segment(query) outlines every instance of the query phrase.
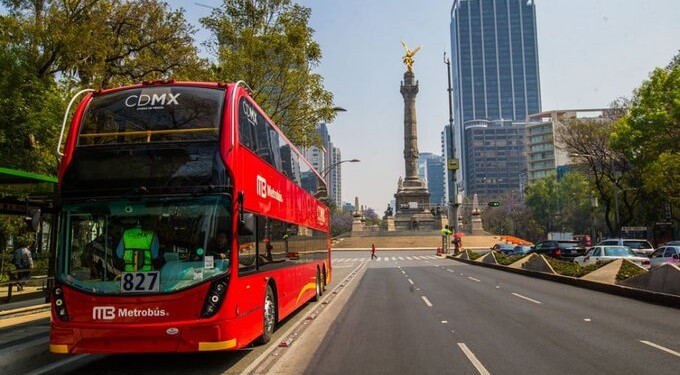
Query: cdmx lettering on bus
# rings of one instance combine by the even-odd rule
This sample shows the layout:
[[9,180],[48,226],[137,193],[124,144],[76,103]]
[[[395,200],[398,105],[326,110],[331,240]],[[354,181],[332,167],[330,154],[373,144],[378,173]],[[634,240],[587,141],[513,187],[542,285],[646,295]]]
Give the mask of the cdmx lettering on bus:
[[174,94],[170,93],[164,93],[160,95],[155,94],[149,95],[148,94],[132,95],[128,96],[125,100],[125,105],[128,107],[143,107],[160,105],[164,106],[169,105],[177,105],[179,104],[177,100],[181,93]]

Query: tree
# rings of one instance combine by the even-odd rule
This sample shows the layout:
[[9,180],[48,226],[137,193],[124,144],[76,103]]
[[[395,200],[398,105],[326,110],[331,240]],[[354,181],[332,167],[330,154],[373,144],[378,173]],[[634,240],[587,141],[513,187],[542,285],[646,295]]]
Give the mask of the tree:
[[30,62],[23,58],[23,52],[19,46],[0,49],[0,158],[2,166],[50,175],[56,174],[55,146],[64,106],[61,93],[55,84],[47,80],[39,79],[33,70],[34,66]]
[[[624,154],[610,147],[611,135],[615,128],[615,121],[626,113],[625,106],[625,100],[620,100],[612,104],[613,110],[601,119],[573,119],[563,120],[562,125],[556,129],[557,142],[562,150],[569,154],[576,164],[583,167],[578,170],[587,177],[592,187],[596,191],[600,201],[603,205],[605,222],[611,234],[615,232],[614,214],[614,192],[626,189],[631,178],[630,164],[627,162]],[[632,195],[625,195],[620,203],[626,207],[633,206]],[[629,221],[632,217],[626,216],[624,220]],[[625,210],[626,214],[633,210]]]
[[194,30],[183,17],[182,11],[170,11],[167,4],[156,0],[125,1],[121,0],[2,0],[3,4],[11,14],[0,19],[0,26],[3,30],[0,39],[9,46],[21,46],[26,53],[25,59],[33,65],[33,70],[39,79],[57,79],[78,86],[106,87],[115,85],[135,83],[144,80],[175,77],[183,78],[193,74],[201,75],[201,68],[205,68],[205,62],[197,57],[197,50],[191,37]]
[[211,16],[201,19],[202,24],[213,33],[213,37],[208,46],[216,56],[217,62],[213,69],[214,79],[232,81],[243,80],[252,88],[254,99],[270,117],[294,143],[306,147],[320,142],[314,128],[320,123],[332,121],[335,114],[332,108],[332,94],[324,89],[322,76],[312,72],[321,60],[321,49],[313,39],[313,30],[307,26],[312,9],[295,4],[288,0],[225,0],[221,8],[214,9]]
[[349,210],[340,210],[331,212],[331,236],[335,237],[343,233],[350,232],[352,228],[352,223],[353,219],[352,214]]
[[656,68],[635,92],[627,115],[617,123],[612,136],[611,145],[613,149],[623,154],[630,163],[635,178],[630,186],[637,188],[637,194],[642,198],[644,219],[649,223],[659,219],[659,208],[668,202],[675,208],[674,212],[678,212],[680,207],[680,172],[678,168],[680,160],[680,152],[677,147],[680,143],[680,54],[677,54],[667,68]]

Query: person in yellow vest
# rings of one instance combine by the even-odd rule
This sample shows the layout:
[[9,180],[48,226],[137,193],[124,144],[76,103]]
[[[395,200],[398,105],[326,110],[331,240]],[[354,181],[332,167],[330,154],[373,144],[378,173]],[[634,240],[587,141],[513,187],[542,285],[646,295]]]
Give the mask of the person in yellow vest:
[[158,238],[154,232],[150,230],[145,230],[138,226],[131,228],[125,230],[117,248],[116,252],[119,258],[123,259],[125,265],[124,272],[145,271],[153,271],[152,260],[158,258],[159,246]]

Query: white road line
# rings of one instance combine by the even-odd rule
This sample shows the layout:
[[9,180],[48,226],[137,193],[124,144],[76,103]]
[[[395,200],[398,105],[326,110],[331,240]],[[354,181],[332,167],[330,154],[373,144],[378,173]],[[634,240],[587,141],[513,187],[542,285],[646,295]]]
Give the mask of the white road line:
[[421,296],[421,297],[428,307],[432,307],[433,305],[427,298],[426,296]]
[[377,262],[378,261],[381,261],[383,259],[380,257],[376,257]]
[[412,260],[412,258],[408,256],[404,258],[408,259],[406,260]]
[[392,257],[392,261],[396,261],[397,260],[396,257]]
[[643,340],[639,340],[640,342],[658,349],[673,355],[680,357],[680,352],[678,352],[660,345],[653,343],[652,342]]
[[414,282],[410,279],[408,279],[409,283],[413,285],[414,285]]
[[449,272],[455,273],[455,271],[451,269],[447,269],[448,273]]
[[483,365],[476,357],[472,351],[467,347],[465,343],[457,343],[460,348],[472,363],[473,365],[478,371],[481,375],[491,375],[488,371]]
[[478,282],[480,282],[482,281],[473,277],[469,277],[468,275],[468,279]]
[[398,257],[398,259],[403,261],[405,259],[402,257]]
[[511,293],[517,297],[524,299],[537,304],[541,304],[543,302],[538,301],[522,295],[515,293]]

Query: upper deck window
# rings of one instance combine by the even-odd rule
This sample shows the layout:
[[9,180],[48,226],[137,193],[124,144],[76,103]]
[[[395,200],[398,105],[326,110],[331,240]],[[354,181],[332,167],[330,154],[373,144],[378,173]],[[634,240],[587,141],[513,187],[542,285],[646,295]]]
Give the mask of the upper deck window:
[[151,86],[126,90],[96,97],[90,102],[84,115],[78,139],[78,146],[109,144],[121,144],[196,141],[217,141],[222,114],[225,93],[223,89],[179,86]]

